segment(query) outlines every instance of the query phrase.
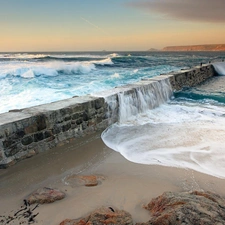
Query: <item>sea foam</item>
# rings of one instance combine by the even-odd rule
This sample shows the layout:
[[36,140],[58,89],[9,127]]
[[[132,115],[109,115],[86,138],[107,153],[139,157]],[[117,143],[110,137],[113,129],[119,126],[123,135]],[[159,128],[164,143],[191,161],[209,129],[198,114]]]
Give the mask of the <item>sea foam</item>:
[[215,62],[217,63],[213,63],[214,68],[216,72],[220,75],[225,75],[225,62]]
[[102,135],[103,140],[107,146],[122,154],[127,160],[137,163],[143,164],[158,165],[191,169],[221,178],[225,178],[225,158],[223,145],[225,133],[225,111],[224,107],[206,105],[202,104],[180,103],[178,104],[173,102],[170,104],[164,104],[156,108],[137,115],[135,119],[134,118],[128,122],[114,124],[104,131]]

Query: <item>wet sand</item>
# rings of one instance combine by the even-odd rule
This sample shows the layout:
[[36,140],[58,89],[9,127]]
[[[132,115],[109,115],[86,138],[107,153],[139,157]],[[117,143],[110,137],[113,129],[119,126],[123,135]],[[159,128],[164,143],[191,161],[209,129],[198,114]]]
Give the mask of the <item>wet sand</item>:
[[[58,188],[66,193],[66,198],[51,204],[40,205],[36,210],[39,214],[37,217],[37,224],[46,225],[56,225],[65,219],[73,219],[78,218],[87,214],[93,210],[101,206],[111,206],[128,211],[132,216],[135,222],[146,222],[149,218],[149,213],[141,207],[152,199],[166,191],[185,191],[200,190],[211,191],[219,194],[225,197],[225,189],[224,191],[225,180],[203,174],[190,170],[151,165],[146,165],[136,164],[128,161],[119,154],[105,146],[100,137],[100,133],[96,133],[63,146],[55,148],[20,162],[13,166],[4,170],[0,170],[0,215],[7,215],[19,209],[25,197],[33,191],[41,187],[47,187]],[[68,176],[73,174],[86,175],[94,174],[103,175],[106,179],[102,181],[100,185],[94,187],[76,186],[67,185],[64,180]],[[17,224],[15,222],[8,224]]]

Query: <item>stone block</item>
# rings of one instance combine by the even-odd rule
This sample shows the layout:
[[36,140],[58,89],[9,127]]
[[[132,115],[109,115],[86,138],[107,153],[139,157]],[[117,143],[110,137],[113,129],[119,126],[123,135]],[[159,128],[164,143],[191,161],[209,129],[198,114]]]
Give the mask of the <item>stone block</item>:
[[24,137],[21,141],[22,144],[26,146],[27,145],[31,144],[33,142],[33,138],[30,134],[29,136]]
[[55,138],[55,136],[51,136],[47,138],[46,141],[46,142],[50,142],[54,140]]
[[15,144],[15,140],[14,140],[10,138],[7,139],[2,142],[3,143],[3,147],[6,148],[8,148],[14,144]]
[[96,121],[97,124],[103,121],[103,116],[97,116]]
[[77,112],[72,115],[72,120],[78,120],[76,119],[80,118],[81,114],[80,116],[80,113],[77,113]]
[[87,122],[83,122],[85,123],[82,123],[82,130],[83,130],[87,129],[88,125],[87,126]]
[[26,135],[27,134],[31,134],[34,133],[38,131],[37,125],[38,124],[34,123],[32,125],[25,127],[24,131]]
[[93,108],[89,108],[87,114],[88,112],[88,117],[89,119],[93,117],[95,114],[96,116],[96,110]]
[[52,133],[54,134],[58,134],[62,131],[61,126],[57,124],[58,125],[55,124],[52,129]]
[[71,128],[74,129],[77,127],[76,123],[74,124],[75,123],[71,123]]
[[83,120],[82,119],[78,119],[76,122],[77,126],[78,125],[82,124]]
[[104,99],[102,98],[98,98],[100,99],[96,99],[95,102],[95,109],[99,109],[103,107],[104,103]]
[[17,138],[23,138],[25,134],[24,130],[18,130],[20,131],[16,131],[16,134]]
[[52,136],[53,136],[53,134],[51,130],[48,130],[44,132],[44,139],[48,138]]
[[38,142],[44,139],[44,134],[41,132],[37,132],[39,133],[35,133],[33,136],[34,138],[34,142]]
[[20,147],[19,149],[16,142],[15,144],[10,146],[10,148],[6,149],[5,152],[6,157],[10,157],[13,156],[20,151]]
[[63,109],[59,109],[61,110],[59,111],[62,116],[65,117],[67,115],[73,114],[72,113],[72,109],[70,108],[61,108]]
[[68,124],[64,124],[62,127],[62,130],[63,132],[68,131],[71,127],[71,123],[66,123]]
[[44,114],[40,114],[42,115],[37,115],[35,119],[36,119],[36,122],[38,131],[40,131],[46,129],[46,118]]
[[69,115],[67,115],[64,119],[64,121],[68,121],[71,120],[71,116]]
[[87,112],[84,112],[82,116],[84,121],[88,121],[89,120],[89,116]]
[[4,132],[5,136],[8,137],[10,136],[10,132],[9,129],[5,129]]

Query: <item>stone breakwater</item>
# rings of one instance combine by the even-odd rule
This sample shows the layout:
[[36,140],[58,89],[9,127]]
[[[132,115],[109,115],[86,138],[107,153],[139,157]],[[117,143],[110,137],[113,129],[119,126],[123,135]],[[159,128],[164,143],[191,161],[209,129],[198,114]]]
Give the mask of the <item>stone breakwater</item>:
[[[98,93],[94,96],[89,95],[80,97],[76,97],[48,104],[41,105],[29,108],[12,110],[7,113],[0,114],[0,168],[5,168],[17,162],[54,147],[65,144],[89,133],[104,129],[114,122],[118,121],[119,105],[119,93],[124,93],[127,95],[137,95],[138,89],[142,88],[149,89],[153,89],[160,81],[166,81],[171,85],[172,91],[178,91],[185,87],[191,87],[199,84],[217,74],[211,64],[206,65],[198,66],[188,70],[182,70],[178,72],[173,72],[148,79],[145,79],[134,84],[112,89],[105,94]],[[113,96],[114,105],[113,110],[111,104],[105,99]],[[157,103],[151,107],[157,107]],[[105,96],[103,97],[95,97],[97,96]]]

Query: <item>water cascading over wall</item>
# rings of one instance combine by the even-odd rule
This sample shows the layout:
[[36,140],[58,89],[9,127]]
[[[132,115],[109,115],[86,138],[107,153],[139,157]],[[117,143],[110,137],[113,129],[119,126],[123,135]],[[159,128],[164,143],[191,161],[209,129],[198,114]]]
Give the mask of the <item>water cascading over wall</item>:
[[191,87],[196,85],[215,75],[215,71],[212,65],[208,64],[190,69],[159,76],[121,87],[116,88],[90,96],[90,95],[72,98],[52,103],[24,109],[19,109],[13,110],[7,113],[0,114],[0,168],[5,168],[17,162],[54,147],[65,144],[89,133],[98,130],[103,130],[113,123],[118,122],[122,123],[131,117],[150,109],[154,108],[169,100],[172,95],[173,91],[177,91],[185,87]]
[[[159,105],[164,103],[170,99],[173,93],[172,87],[169,80],[169,77],[166,78],[162,76],[160,80],[149,79],[143,80],[139,82],[132,85],[129,85],[118,88],[115,89],[113,95],[105,96],[105,99],[108,105],[108,114],[110,119],[110,123],[117,122],[122,123],[126,121],[131,117],[145,112],[150,109],[152,109],[159,106]],[[104,97],[104,92],[99,94]]]
[[218,75],[225,76],[225,62],[216,62],[212,64],[215,70]]

